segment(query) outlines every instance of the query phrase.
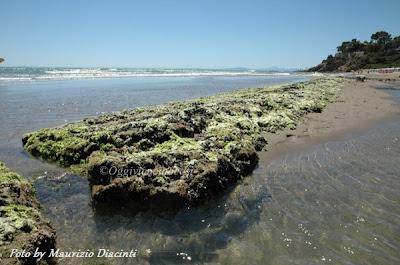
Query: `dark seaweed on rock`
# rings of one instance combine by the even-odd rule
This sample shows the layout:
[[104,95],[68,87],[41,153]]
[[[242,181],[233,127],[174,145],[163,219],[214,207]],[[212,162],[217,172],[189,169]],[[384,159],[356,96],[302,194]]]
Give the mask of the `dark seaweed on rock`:
[[[310,112],[320,112],[332,100],[342,81],[338,79],[317,79],[306,82],[278,87],[246,89],[188,101],[171,103],[159,106],[133,109],[86,119],[57,128],[48,128],[27,134],[23,138],[24,148],[33,155],[47,160],[56,161],[63,165],[78,169],[87,174],[92,185],[92,197],[94,202],[122,203],[127,201],[136,202],[143,206],[142,202],[166,205],[193,203],[203,201],[251,172],[257,164],[258,158],[256,151],[263,149],[266,144],[265,133],[278,131],[287,128],[294,128],[303,115]],[[106,169],[119,169],[121,174],[117,174]]]
[[[39,251],[49,253],[51,249],[55,248],[55,231],[48,222],[43,219],[39,211],[40,206],[35,198],[34,189],[28,181],[19,175],[9,170],[4,164],[0,162],[0,256],[1,264],[39,264],[34,257],[22,258],[18,259],[14,257],[10,258],[10,254],[12,249],[24,250],[33,253],[37,247]],[[46,264],[46,260],[41,260],[40,264]]]

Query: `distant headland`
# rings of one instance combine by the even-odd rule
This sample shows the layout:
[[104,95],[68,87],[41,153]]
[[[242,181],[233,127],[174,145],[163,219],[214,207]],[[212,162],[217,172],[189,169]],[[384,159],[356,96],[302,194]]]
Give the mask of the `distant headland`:
[[380,31],[371,35],[370,41],[366,41],[362,42],[356,39],[352,39],[351,41],[346,41],[337,47],[337,53],[334,55],[330,55],[318,65],[307,70],[309,71],[318,72],[345,72],[354,71],[362,69],[390,68],[395,67],[400,67],[400,36],[392,37],[388,32]]

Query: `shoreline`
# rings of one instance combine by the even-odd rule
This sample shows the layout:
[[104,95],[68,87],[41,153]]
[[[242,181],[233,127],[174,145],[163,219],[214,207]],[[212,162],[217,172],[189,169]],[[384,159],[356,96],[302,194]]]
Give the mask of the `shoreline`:
[[[341,89],[336,100],[325,108],[322,113],[310,113],[305,116],[303,121],[299,123],[295,130],[286,130],[280,131],[276,134],[267,134],[269,140],[267,150],[260,151],[260,164],[276,159],[289,152],[301,150],[313,144],[340,138],[352,133],[361,132],[380,122],[389,121],[399,116],[400,112],[400,104],[395,102],[388,93],[377,87],[388,84],[380,81],[373,81],[369,80],[364,82],[357,81],[353,79],[347,79],[346,83]],[[396,87],[400,88],[400,83],[395,83]]]
[[[43,129],[26,135],[23,140],[25,149],[35,156],[59,163],[82,175],[88,176],[91,189],[93,206],[99,207],[115,202],[123,206],[134,199],[145,203],[134,206],[143,209],[157,205],[174,208],[197,203],[208,200],[212,194],[218,193],[241,178],[250,175],[255,167],[286,152],[302,148],[313,143],[333,138],[352,132],[361,131],[377,121],[389,119],[400,112],[398,107],[385,92],[373,88],[384,83],[372,81],[363,82],[353,79],[338,79],[340,90],[333,93],[337,88],[329,87],[324,79],[316,79],[297,85],[286,85],[275,87],[269,92],[264,89],[246,89],[204,98],[133,110],[86,119],[60,127]],[[314,89],[302,88],[312,83]]]
[[268,140],[264,136],[264,132],[274,132],[287,128],[294,128],[304,115],[311,112],[320,112],[335,99],[335,95],[342,85],[343,79],[322,78],[300,83],[262,88],[250,88],[219,94],[214,96],[150,107],[128,110],[118,113],[104,115],[68,124],[62,127],[49,128],[26,134],[22,139],[25,150],[35,156],[49,161],[53,161],[89,177],[94,206],[111,203],[126,206],[129,201],[138,208],[147,208],[151,206],[171,208],[201,203],[251,173],[256,166],[259,158],[257,152],[263,149]]

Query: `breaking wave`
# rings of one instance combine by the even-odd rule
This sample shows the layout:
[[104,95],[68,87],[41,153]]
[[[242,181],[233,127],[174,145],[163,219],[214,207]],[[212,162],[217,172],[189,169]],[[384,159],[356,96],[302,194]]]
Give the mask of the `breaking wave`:
[[141,77],[190,77],[213,76],[288,76],[294,74],[289,72],[277,72],[243,69],[225,70],[227,69],[164,69],[146,68],[142,69],[134,68],[55,68],[33,67],[0,67],[0,81],[20,81],[43,80],[58,80],[81,79],[114,78]]

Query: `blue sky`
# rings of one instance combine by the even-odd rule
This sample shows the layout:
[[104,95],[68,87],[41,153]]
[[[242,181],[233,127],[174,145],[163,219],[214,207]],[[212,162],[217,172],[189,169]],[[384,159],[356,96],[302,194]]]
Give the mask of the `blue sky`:
[[289,68],[299,68],[312,66],[318,63],[329,54],[335,52],[336,46],[345,40],[356,38],[364,40],[369,38],[372,32],[384,29],[394,35],[400,35],[400,0],[364,1],[347,0],[327,1],[267,1],[221,1],[215,0],[187,1],[105,1],[1,0],[0,5],[0,57],[6,58],[8,66],[48,66],[171,67],[187,67],[216,68],[237,67],[264,68],[273,66]]

